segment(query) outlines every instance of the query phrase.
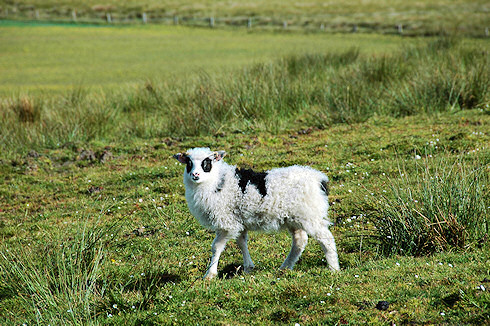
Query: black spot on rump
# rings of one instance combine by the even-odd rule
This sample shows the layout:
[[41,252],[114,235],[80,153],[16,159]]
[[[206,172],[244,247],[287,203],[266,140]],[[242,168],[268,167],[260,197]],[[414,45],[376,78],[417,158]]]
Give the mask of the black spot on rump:
[[320,186],[321,190],[328,196],[329,195],[329,191],[328,182],[327,180],[322,180]]
[[267,172],[255,172],[250,169],[238,169],[238,167],[235,171],[236,176],[238,176],[239,181],[239,185],[243,193],[245,193],[246,187],[248,183],[254,185],[262,196],[263,197],[267,195],[266,183],[265,179],[267,175]]

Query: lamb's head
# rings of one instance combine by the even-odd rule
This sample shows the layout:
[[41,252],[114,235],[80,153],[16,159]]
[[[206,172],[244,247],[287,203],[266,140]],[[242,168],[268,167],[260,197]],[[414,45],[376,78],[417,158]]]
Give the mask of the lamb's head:
[[180,162],[187,165],[184,174],[184,183],[197,184],[204,183],[217,180],[219,177],[219,168],[222,162],[221,161],[226,154],[224,151],[213,152],[208,148],[196,148],[188,150],[185,154],[179,153],[173,156]]

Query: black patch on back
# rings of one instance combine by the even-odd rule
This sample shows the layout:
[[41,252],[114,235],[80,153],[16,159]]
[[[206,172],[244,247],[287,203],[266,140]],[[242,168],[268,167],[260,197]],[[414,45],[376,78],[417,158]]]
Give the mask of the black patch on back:
[[267,175],[267,172],[255,172],[250,169],[240,169],[236,168],[235,173],[239,180],[239,185],[243,193],[245,193],[246,187],[248,183],[254,185],[262,196],[263,197],[267,195],[266,183],[265,179]]
[[328,196],[329,195],[329,191],[328,182],[327,180],[322,180],[320,186],[321,190]]

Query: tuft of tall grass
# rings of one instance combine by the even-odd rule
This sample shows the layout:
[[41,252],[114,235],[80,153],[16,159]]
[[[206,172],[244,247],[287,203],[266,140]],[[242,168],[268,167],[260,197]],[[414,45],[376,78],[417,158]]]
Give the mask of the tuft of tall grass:
[[489,196],[488,186],[489,178],[489,165],[479,162],[466,162],[461,157],[452,162],[447,158],[426,158],[423,165],[417,165],[415,174],[400,170],[400,179],[391,180],[389,195],[380,195],[380,205],[371,219],[375,226],[381,242],[382,251],[386,254],[400,254],[421,255],[430,254],[441,251],[467,248],[483,240],[490,230],[490,221],[488,212]]
[[95,320],[94,305],[101,300],[105,290],[104,283],[100,281],[101,271],[105,253],[104,245],[102,241],[103,237],[109,230],[104,227],[94,226],[90,227],[86,224],[81,229],[76,231],[72,239],[55,241],[40,248],[34,249],[29,246],[13,251],[3,247],[0,253],[0,265],[2,292],[7,293],[14,293],[22,298],[22,308],[25,312],[24,320],[28,323],[59,325],[70,324],[84,324]]
[[7,102],[7,111],[12,111],[15,115],[20,123],[32,123],[40,121],[43,105],[39,100],[27,97],[28,96],[23,96]]

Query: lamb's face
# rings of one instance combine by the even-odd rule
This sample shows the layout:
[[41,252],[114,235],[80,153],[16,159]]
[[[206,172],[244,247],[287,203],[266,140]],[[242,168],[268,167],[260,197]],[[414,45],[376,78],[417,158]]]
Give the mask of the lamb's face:
[[184,173],[184,181],[196,184],[204,183],[209,181],[216,180],[219,176],[219,165],[221,164],[220,160],[225,156],[225,151],[215,152],[210,151],[209,148],[195,148],[188,151],[184,154],[179,153],[174,156],[178,161],[186,165],[186,169]]

